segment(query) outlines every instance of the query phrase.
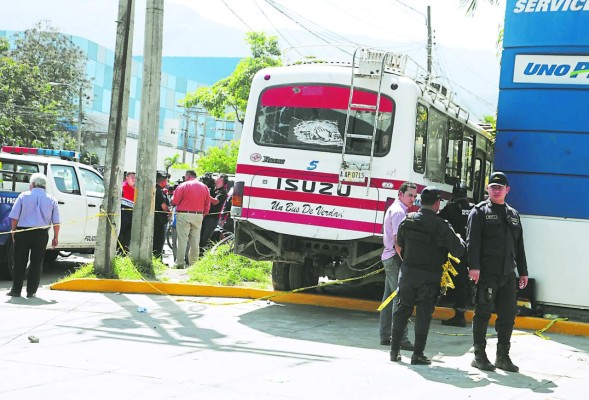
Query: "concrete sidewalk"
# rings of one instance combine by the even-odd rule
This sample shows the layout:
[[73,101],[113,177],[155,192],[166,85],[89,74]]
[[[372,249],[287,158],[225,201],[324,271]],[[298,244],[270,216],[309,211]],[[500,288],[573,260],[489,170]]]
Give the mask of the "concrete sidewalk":
[[[426,352],[434,361],[431,366],[411,366],[406,351],[400,364],[388,360],[388,347],[378,345],[378,314],[373,312],[239,299],[57,291],[43,287],[35,299],[1,299],[0,314],[0,394],[3,398],[34,399],[120,399],[129,398],[152,399],[350,399],[357,398],[378,399],[435,397],[445,399],[582,399],[589,374],[589,341],[584,337],[550,334],[550,340],[544,340],[526,331],[518,331],[513,339],[512,359],[521,367],[521,373],[483,372],[469,366],[472,358],[470,330],[443,326],[433,320]],[[490,338],[489,357],[494,360],[496,338]],[[30,343],[28,336],[36,336],[40,343]]]
[[[75,279],[68,281],[52,284],[51,289],[59,290],[96,292],[154,294],[169,295],[202,296],[227,297],[266,300],[271,300],[278,303],[301,304],[329,307],[360,311],[370,311],[375,312],[380,305],[379,301],[309,293],[295,292],[280,292],[239,287],[210,286],[186,283],[172,283],[149,281],[134,281],[111,279]],[[553,320],[535,317],[521,317],[517,316],[515,326],[517,328],[544,332],[543,331],[583,336],[589,336],[589,324],[581,322],[558,319]],[[454,310],[443,307],[436,307],[433,315],[433,319],[446,319],[454,316]],[[465,314],[467,321],[472,321],[473,313],[470,309]],[[494,324],[496,316],[492,315],[490,323]]]

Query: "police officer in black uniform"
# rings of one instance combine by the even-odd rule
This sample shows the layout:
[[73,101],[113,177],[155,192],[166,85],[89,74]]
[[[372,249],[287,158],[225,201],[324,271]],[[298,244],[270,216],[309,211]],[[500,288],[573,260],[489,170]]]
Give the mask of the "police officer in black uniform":
[[[460,234],[461,238],[466,238],[466,227],[468,216],[474,205],[467,198],[467,186],[463,181],[453,186],[453,199],[440,211],[439,215],[450,223],[456,233]],[[451,261],[458,274],[452,278],[455,286],[454,293],[455,297],[454,302],[454,306],[455,314],[452,318],[442,321],[442,325],[462,327],[466,327],[466,321],[464,315],[466,308],[466,303],[469,290],[467,260],[467,256],[460,257],[460,263],[455,263]]]
[[400,361],[400,346],[404,330],[415,306],[417,306],[414,350],[411,360],[412,365],[426,365],[432,363],[424,354],[430,323],[441,281],[442,273],[442,266],[447,259],[448,252],[458,257],[463,256],[465,249],[465,243],[460,237],[456,235],[450,224],[437,215],[440,207],[441,191],[435,187],[431,186],[422,190],[421,197],[421,208],[419,212],[408,214],[399,227],[397,238],[397,242],[401,250],[402,263],[399,285],[399,305],[393,314],[393,326],[390,356],[391,361]]
[[[489,198],[475,206],[469,215],[467,227],[467,239],[469,266],[469,276],[477,285],[477,294],[473,322],[473,337],[475,358],[470,365],[483,370],[493,371],[496,367],[507,371],[518,372],[519,368],[509,358],[510,342],[517,310],[517,296],[515,268],[518,272],[520,289],[526,288],[528,281],[528,272],[523,240],[523,233],[519,213],[504,201],[510,189],[507,178],[502,172],[495,172],[491,175],[487,188]],[[488,359],[485,351],[487,326],[494,306],[498,317],[495,323],[498,338],[496,362],[494,366]]]
[[153,256],[162,260],[166,228],[169,218],[170,203],[166,194],[164,194],[163,189],[167,186],[168,174],[164,171],[156,171],[155,199],[154,220],[153,249]]

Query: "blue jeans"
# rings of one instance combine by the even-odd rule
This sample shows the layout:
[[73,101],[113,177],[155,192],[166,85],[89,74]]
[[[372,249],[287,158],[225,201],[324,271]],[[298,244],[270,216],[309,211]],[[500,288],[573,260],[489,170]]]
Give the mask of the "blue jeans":
[[[399,275],[401,266],[401,259],[396,255],[388,259],[382,261],[385,272],[385,285],[383,297],[383,301],[387,299],[398,286]],[[380,322],[379,333],[381,341],[389,340],[391,336],[392,326],[392,319],[393,311],[399,308],[399,297],[397,295],[380,313]],[[408,330],[406,326],[403,335],[402,342],[408,341]]]

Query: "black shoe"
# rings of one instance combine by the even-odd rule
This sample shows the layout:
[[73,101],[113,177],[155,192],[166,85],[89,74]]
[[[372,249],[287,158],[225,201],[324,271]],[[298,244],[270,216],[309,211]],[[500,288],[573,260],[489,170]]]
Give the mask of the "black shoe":
[[466,327],[467,325],[464,315],[455,315],[455,316],[449,319],[445,320],[444,320],[440,323],[445,326]]
[[36,293],[28,293],[27,296],[27,298],[34,298],[36,297]]
[[391,350],[390,353],[390,361],[393,362],[397,362],[401,361],[401,357],[399,353],[399,350]]
[[6,293],[7,296],[16,297],[21,297],[21,294],[20,293],[16,293],[16,292],[11,291]]
[[414,365],[429,365],[431,364],[431,360],[429,358],[422,354],[418,355],[419,354],[413,354],[411,358],[411,364]]
[[400,345],[401,350],[412,351],[414,350],[414,346],[409,340],[405,340],[407,341],[403,341]]
[[384,345],[389,346],[391,342],[390,339],[381,339],[380,341],[380,345]]

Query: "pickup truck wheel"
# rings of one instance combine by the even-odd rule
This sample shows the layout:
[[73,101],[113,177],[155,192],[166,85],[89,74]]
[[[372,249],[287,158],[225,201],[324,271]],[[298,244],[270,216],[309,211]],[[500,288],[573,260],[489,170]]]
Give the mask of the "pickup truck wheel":
[[46,250],[44,257],[44,263],[50,263],[55,261],[58,256],[60,252],[55,250]]
[[3,249],[0,250],[0,254],[1,258],[0,261],[0,278],[8,280],[13,280],[14,262],[14,246],[12,240],[9,239]]
[[273,262],[272,269],[272,282],[274,290],[281,291],[286,291],[290,290],[289,277],[289,273],[290,265],[287,263]]

